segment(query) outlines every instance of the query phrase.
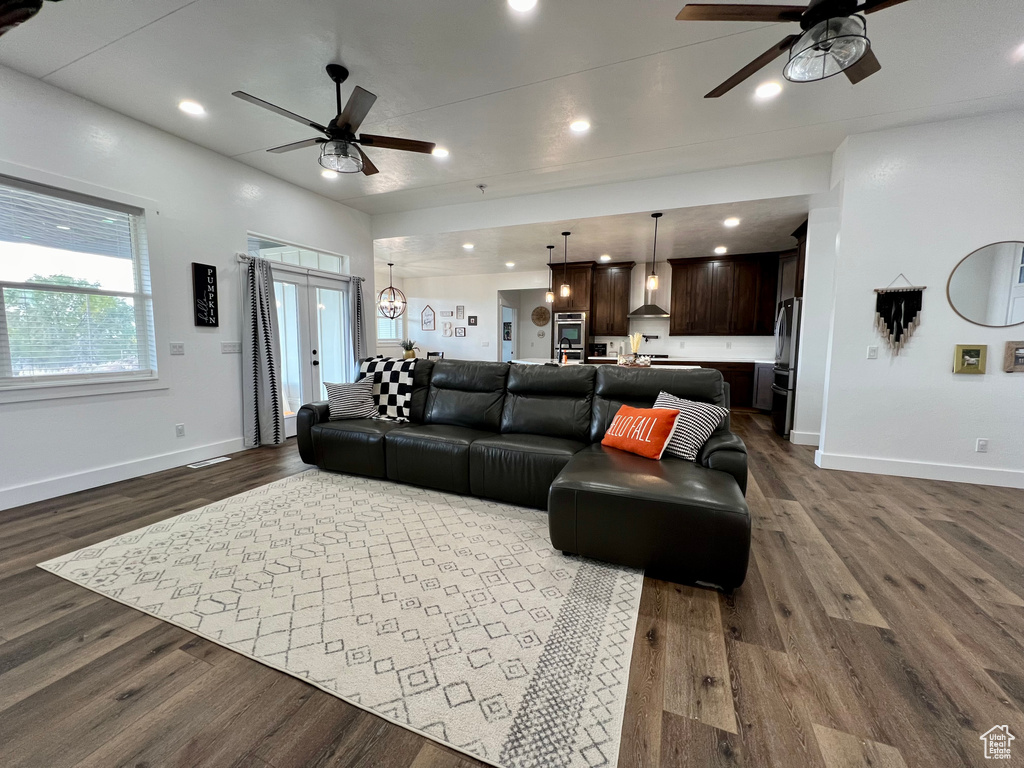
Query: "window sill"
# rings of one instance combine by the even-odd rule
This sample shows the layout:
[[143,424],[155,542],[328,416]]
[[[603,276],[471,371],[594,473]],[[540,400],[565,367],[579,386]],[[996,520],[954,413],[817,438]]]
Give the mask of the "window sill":
[[128,393],[169,389],[168,385],[157,377],[147,378],[126,377],[110,379],[103,381],[36,383],[19,386],[0,387],[0,404],[27,402]]

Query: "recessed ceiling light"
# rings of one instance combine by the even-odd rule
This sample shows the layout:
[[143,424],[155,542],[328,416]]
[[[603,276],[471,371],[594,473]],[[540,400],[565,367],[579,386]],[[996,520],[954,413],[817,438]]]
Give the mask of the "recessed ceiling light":
[[607,254],[604,254],[600,256],[600,261],[605,262],[607,262],[611,260],[611,256]]
[[515,262],[511,262],[511,261],[505,263],[505,266],[510,268],[515,266]]
[[1012,56],[1015,63],[1019,63],[1024,62],[1024,44],[1019,45]]
[[573,132],[580,133],[584,133],[590,129],[590,124],[587,120],[583,119],[579,119],[571,123],[569,127]]
[[537,0],[507,0],[509,6],[514,10],[520,12],[526,12],[531,10],[537,5]]
[[474,248],[474,244],[472,243],[464,243],[462,247],[466,250],[471,252]]
[[740,219],[736,217],[731,217],[726,219],[723,223],[725,227],[732,228],[737,227],[740,223]]
[[723,255],[727,253],[728,249],[724,246],[719,246],[714,249],[714,253],[718,255]]
[[756,97],[763,100],[771,99],[779,95],[782,91],[782,85],[774,81],[769,81],[758,86],[755,92]]
[[326,179],[333,179],[337,178],[339,174],[335,171],[329,169],[325,169],[321,171],[321,176]]
[[449,156],[449,150],[442,147],[435,147],[431,153],[434,157],[441,158],[445,158]]
[[178,106],[180,110],[190,115],[197,116],[201,116],[207,114],[203,106],[197,102],[190,100],[182,100]]
[[69,230],[72,228],[71,227],[64,225],[56,225],[56,228],[60,230]]

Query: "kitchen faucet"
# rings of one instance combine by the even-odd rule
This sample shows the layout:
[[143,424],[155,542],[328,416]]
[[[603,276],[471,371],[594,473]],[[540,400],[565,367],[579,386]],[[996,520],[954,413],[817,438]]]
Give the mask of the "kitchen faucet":
[[567,336],[563,336],[559,341],[558,346],[558,362],[561,362],[563,354],[563,342],[567,343],[570,351],[572,350],[572,344],[571,340]]

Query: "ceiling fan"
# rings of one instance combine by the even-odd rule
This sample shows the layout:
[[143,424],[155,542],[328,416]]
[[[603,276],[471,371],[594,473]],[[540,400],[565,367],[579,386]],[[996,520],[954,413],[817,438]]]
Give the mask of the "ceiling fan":
[[[42,7],[44,0],[0,0],[0,36],[30,19],[38,13]],[[53,2],[60,2],[60,0],[49,0]]]
[[822,80],[843,72],[854,85],[878,72],[881,66],[866,35],[866,20],[864,16],[899,4],[907,0],[812,0],[807,7],[786,5],[704,4],[688,3],[677,16],[677,20],[705,21],[782,22],[798,22],[804,32],[786,37],[709,93],[704,98],[719,98],[789,50],[789,59],[783,73],[788,80],[795,82],[808,82]]
[[327,73],[335,83],[338,114],[325,126],[244,92],[235,90],[232,95],[319,131],[324,135],[279,146],[266,150],[271,153],[281,153],[321,144],[319,164],[326,169],[342,173],[362,173],[367,176],[378,173],[378,169],[362,150],[359,145],[429,154],[435,149],[435,143],[369,134],[355,135],[378,96],[358,86],[354,88],[346,104],[342,109],[341,85],[349,76],[348,69],[339,64],[329,64],[326,68]]

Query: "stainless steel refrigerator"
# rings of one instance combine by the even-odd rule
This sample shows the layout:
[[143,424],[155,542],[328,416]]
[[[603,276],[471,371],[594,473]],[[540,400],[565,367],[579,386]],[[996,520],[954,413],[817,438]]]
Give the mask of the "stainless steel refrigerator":
[[772,390],[772,420],[775,431],[783,437],[788,437],[792,428],[795,408],[795,395],[797,364],[798,340],[801,316],[802,298],[786,299],[779,305],[775,328],[775,363]]

